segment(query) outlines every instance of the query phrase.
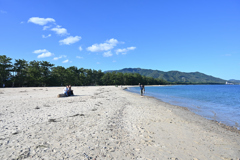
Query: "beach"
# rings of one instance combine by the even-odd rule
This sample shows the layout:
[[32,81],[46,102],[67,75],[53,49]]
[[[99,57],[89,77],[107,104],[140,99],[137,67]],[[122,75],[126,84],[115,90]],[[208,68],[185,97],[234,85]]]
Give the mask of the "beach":
[[171,105],[151,97],[142,97],[138,94],[131,93],[124,90],[124,87],[107,86],[79,87],[72,86],[75,96],[57,98],[57,95],[63,92],[63,87],[0,88],[0,159],[48,159],[52,160],[67,159],[71,160],[80,159],[143,159],[162,160],[160,159],[181,160],[217,160],[221,159],[226,160],[240,160],[240,133],[216,122],[208,120],[191,112],[185,108]]

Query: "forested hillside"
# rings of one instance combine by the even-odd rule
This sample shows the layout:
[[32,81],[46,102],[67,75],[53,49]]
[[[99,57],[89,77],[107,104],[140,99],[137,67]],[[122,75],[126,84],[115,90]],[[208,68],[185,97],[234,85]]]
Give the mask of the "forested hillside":
[[[149,77],[157,78],[165,80],[169,82],[188,83],[224,83],[227,81],[225,80],[211,76],[198,72],[192,72],[188,73],[176,71],[163,72],[163,71],[147,69],[135,68],[125,68],[121,70],[115,70],[113,71],[115,72],[128,73],[139,73],[139,74],[144,76]],[[114,72],[110,71],[105,71],[107,72]]]
[[120,70],[103,72],[100,70],[88,69],[80,68],[73,66],[66,68],[59,66],[55,66],[49,62],[45,61],[31,61],[29,62],[23,59],[17,59],[13,62],[11,58],[4,55],[0,55],[0,83],[1,87],[4,83],[8,87],[13,86],[17,87],[24,86],[58,86],[65,85],[69,84],[78,86],[101,85],[136,85],[140,83],[147,85],[181,84],[223,84],[227,81],[197,72],[187,73],[176,71],[165,72],[156,70],[145,69],[135,68],[127,68]]
[[38,86],[57,86],[68,85],[70,84],[76,86],[112,85],[138,85],[139,83],[147,85],[152,85],[169,84],[169,83],[161,79],[143,76],[137,73],[119,73],[113,72],[105,73],[100,70],[89,69],[79,68],[75,66],[70,66],[72,67],[65,68],[61,66],[55,66],[49,62],[45,61],[31,61],[29,62],[23,59],[15,59],[15,61],[12,61],[12,58],[8,57],[5,55],[0,55],[0,86],[3,86],[4,83],[6,87]]

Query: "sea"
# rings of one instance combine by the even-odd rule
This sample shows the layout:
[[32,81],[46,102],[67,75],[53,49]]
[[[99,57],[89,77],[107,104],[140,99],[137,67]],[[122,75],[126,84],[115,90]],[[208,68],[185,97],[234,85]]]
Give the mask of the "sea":
[[[171,86],[145,86],[145,95],[154,97],[170,104],[188,108],[191,111],[208,119],[220,122],[229,126],[235,127],[240,130],[240,85],[173,85]],[[140,87],[129,87],[127,90],[134,93],[140,94]]]

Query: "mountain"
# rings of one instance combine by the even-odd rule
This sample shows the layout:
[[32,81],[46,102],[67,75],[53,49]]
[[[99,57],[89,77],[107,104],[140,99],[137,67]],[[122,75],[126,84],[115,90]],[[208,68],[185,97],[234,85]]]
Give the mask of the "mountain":
[[125,68],[120,70],[116,70],[104,71],[107,72],[112,72],[131,73],[137,73],[144,76],[148,77],[159,78],[165,80],[169,82],[173,82],[188,83],[222,83],[222,84],[226,82],[226,80],[225,80],[208,75],[198,72],[192,72],[188,73],[184,72],[176,71],[163,72],[163,71],[147,69],[135,68]]
[[237,84],[240,84],[240,80],[231,79],[227,81],[230,83]]

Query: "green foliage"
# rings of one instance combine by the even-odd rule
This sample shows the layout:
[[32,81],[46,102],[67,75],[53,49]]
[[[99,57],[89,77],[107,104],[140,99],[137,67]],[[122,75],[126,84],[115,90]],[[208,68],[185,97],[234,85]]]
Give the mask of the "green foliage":
[[52,70],[51,81],[50,85],[51,83],[51,86],[56,86],[67,85],[67,72],[65,68],[61,66],[56,66],[58,67],[53,67]]
[[7,81],[10,77],[11,76],[10,73],[11,72],[13,68],[11,60],[12,60],[11,58],[7,57],[5,56],[7,55],[0,55],[0,81],[1,85],[6,83]]
[[40,61],[37,61],[33,60],[35,61],[30,61],[30,62],[27,69],[28,76],[28,80],[27,83],[31,86],[40,86],[41,75],[40,68]]
[[49,82],[51,73],[51,70],[54,65],[55,64],[52,64],[46,61],[42,61],[41,63],[40,61],[40,67],[41,77],[40,79],[42,86],[46,86]]
[[66,71],[67,72],[66,75],[67,75],[66,80],[67,84],[78,85],[79,85],[78,79],[79,81],[79,76],[80,76],[78,68],[74,66],[72,66],[66,69]]
[[[27,80],[27,70],[26,70],[28,66],[28,65],[27,61],[19,59],[17,61],[16,59],[13,67],[14,68],[13,73],[13,87],[15,82],[16,85],[17,83],[17,86],[23,86],[25,81]],[[14,74],[15,73],[17,74]]]

